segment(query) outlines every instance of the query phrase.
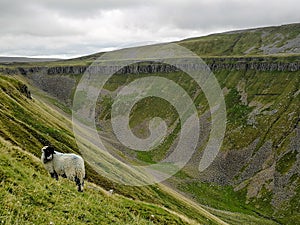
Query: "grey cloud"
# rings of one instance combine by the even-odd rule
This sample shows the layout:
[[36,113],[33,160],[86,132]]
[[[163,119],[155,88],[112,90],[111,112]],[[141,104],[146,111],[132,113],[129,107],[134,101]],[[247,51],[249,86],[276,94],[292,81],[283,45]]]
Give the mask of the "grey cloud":
[[168,13],[164,15],[165,9],[161,8],[160,13],[162,18],[165,17],[167,21],[171,21],[177,27],[184,29],[195,29],[210,30],[218,28],[227,27],[246,28],[250,26],[258,26],[282,24],[285,23],[300,22],[300,15],[298,11],[300,4],[298,0],[274,1],[260,1],[256,0],[248,1],[229,0],[227,1],[194,1],[190,4],[182,5],[179,7],[175,5],[170,5],[169,8]]
[[53,55],[61,54],[76,55],[99,51],[109,48],[114,48],[152,42],[175,40],[193,36],[197,36],[218,31],[225,31],[229,29],[276,25],[295,22],[300,22],[300,15],[298,11],[300,4],[298,0],[287,0],[283,2],[278,0],[267,0],[263,1],[255,0],[181,0],[149,0],[145,2],[138,0],[87,0],[45,0],[41,1],[35,0],[0,0],[0,54],[15,54],[34,55],[49,54]]
[[[21,0],[13,0],[9,1],[7,0],[3,0],[3,4],[0,3],[0,6],[8,6],[9,10],[17,11],[21,13],[23,10],[27,11],[30,7],[34,8],[34,7],[42,9],[46,9],[53,12],[66,16],[75,17],[82,17],[86,18],[88,17],[92,17],[96,14],[97,15],[100,11],[107,10],[120,9],[136,7],[146,4],[139,0],[117,0],[119,1],[111,0],[51,0],[41,0],[43,1],[35,0],[27,0],[26,2]],[[8,11],[5,8],[5,7],[0,7],[0,13]],[[157,2],[149,0],[147,4]]]

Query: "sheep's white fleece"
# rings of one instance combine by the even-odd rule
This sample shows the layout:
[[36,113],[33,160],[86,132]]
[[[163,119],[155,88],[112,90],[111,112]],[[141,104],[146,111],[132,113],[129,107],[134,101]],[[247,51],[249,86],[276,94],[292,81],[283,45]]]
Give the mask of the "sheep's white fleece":
[[53,158],[50,162],[44,163],[45,168],[51,173],[55,171],[58,175],[63,176],[65,175],[69,180],[75,181],[75,177],[79,178],[81,184],[83,184],[83,180],[85,177],[85,173],[84,160],[78,155],[70,153],[70,154],[63,153],[55,151],[55,154],[53,154]]

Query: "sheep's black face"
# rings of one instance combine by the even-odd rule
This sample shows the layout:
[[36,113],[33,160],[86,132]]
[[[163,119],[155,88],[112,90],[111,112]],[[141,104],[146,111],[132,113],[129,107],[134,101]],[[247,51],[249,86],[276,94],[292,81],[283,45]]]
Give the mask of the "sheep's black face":
[[52,160],[53,159],[53,155],[54,153],[55,155],[54,148],[50,146],[46,146],[42,148],[43,158],[44,163],[45,163]]

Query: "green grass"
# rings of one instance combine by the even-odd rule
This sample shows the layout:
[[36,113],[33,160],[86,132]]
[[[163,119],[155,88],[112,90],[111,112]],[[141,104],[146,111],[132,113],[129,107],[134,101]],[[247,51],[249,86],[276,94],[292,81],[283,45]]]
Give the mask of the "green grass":
[[233,123],[240,124],[246,124],[248,114],[252,111],[250,107],[242,103],[240,99],[241,99],[241,95],[239,93],[236,88],[232,88],[226,96],[225,101],[226,104],[228,121]]
[[37,155],[40,154],[40,149],[43,145],[52,144],[66,151],[70,151],[72,149],[77,149],[75,141],[71,132],[69,129],[61,125],[62,121],[65,121],[62,116],[56,115],[55,111],[41,103],[39,103],[37,99],[29,99],[17,89],[15,85],[19,85],[20,81],[7,76],[0,76],[0,87],[2,90],[0,94],[2,102],[1,103],[0,113],[1,117],[0,124],[0,132],[4,138],[19,146],[24,146],[32,153]]
[[[167,123],[169,135],[164,139],[162,143],[150,151],[144,152],[139,151],[132,153],[137,155],[137,159],[141,160],[148,163],[154,163],[159,161],[164,158],[176,138],[181,126],[176,109],[164,99],[155,97],[147,97],[138,102],[131,110],[129,124],[136,136],[142,138],[146,138],[149,134],[149,130],[148,128],[150,120],[155,117],[160,117]],[[114,95],[118,87],[122,87],[138,78],[150,76],[148,74],[117,74],[113,75],[105,85],[104,88],[110,92],[102,95],[98,100],[99,111],[98,120],[101,122],[109,122],[112,103]],[[162,73],[150,74],[154,76],[164,77],[177,83],[190,95],[197,105],[200,101],[205,104],[206,100],[202,93],[198,96],[196,92],[198,85],[188,75],[182,72],[175,72],[171,73]],[[109,128],[103,131],[109,132],[112,128]],[[131,149],[126,150],[132,154]]]
[[55,224],[185,224],[182,220],[161,208],[154,205],[134,201],[118,195],[109,195],[101,189],[87,181],[84,193],[78,193],[73,183],[65,179],[58,180],[58,182],[50,178],[41,164],[34,156],[0,138],[0,176],[1,180],[0,185],[0,224],[48,224],[52,222]]
[[288,172],[295,162],[296,162],[298,153],[297,151],[292,151],[285,154],[285,155],[281,157],[279,161],[277,162],[276,166],[276,170],[283,174],[284,173]]
[[220,186],[208,183],[196,182],[192,182],[190,183],[182,184],[180,189],[186,192],[191,194],[193,198],[194,198],[198,201],[203,205],[209,206],[213,208],[235,212],[251,213],[250,209],[247,209],[245,203],[245,196],[242,194],[239,195],[238,193],[234,192],[233,188],[229,186]]
[[[265,208],[260,210],[255,207],[255,203],[250,201],[247,205],[246,202],[245,192],[241,191],[237,192],[233,190],[232,186],[222,186],[211,183],[201,182],[195,182],[182,183],[178,188],[191,196],[195,200],[208,208],[213,208],[217,209],[222,210],[229,213],[230,212],[240,213],[240,220],[243,221],[243,224],[247,224],[253,222],[257,217],[257,221],[253,224],[276,224],[276,220],[271,216],[273,212],[272,210],[266,213],[264,209],[271,209],[269,206],[269,202],[263,201],[264,204],[266,204]],[[232,218],[224,218],[225,221],[229,223],[236,223],[233,215]],[[263,196],[263,199],[266,199],[266,196]],[[222,218],[222,213],[219,217]],[[255,217],[251,219],[251,217]]]

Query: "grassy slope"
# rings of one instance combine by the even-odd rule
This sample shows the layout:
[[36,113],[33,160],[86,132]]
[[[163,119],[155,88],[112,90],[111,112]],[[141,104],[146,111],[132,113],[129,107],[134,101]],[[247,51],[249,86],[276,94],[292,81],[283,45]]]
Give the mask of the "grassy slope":
[[[44,145],[51,143],[62,151],[72,152],[76,147],[75,141],[70,129],[70,121],[66,118],[58,114],[58,112],[36,99],[33,100],[26,98],[24,94],[20,92],[19,88],[22,83],[18,80],[8,76],[0,76],[1,99],[0,108],[1,119],[0,122],[0,129],[1,137],[10,143],[15,147],[21,147],[32,154],[39,157],[40,153],[40,148]],[[97,182],[102,184],[105,186],[110,185],[110,187],[115,187],[110,183],[105,183],[105,179],[96,174],[88,166],[88,176],[91,181]],[[126,187],[124,191],[128,197],[139,198],[139,193],[135,194],[136,190],[128,188],[126,191]],[[14,174],[11,174],[10,180],[14,180]],[[41,171],[45,171],[39,165],[38,170]],[[18,167],[22,167],[22,163],[20,161]],[[45,184],[50,181],[42,180]],[[21,192],[18,194],[22,195],[25,192]],[[1,174],[7,176],[6,172]],[[2,144],[1,150],[5,147]],[[10,185],[5,182],[4,185]],[[22,190],[27,189],[24,186]]]
[[[285,45],[290,40],[297,38],[300,28],[300,23],[297,24],[292,24],[284,25],[276,27],[269,27],[246,30],[243,30],[235,32],[230,32],[217,34],[213,34],[203,37],[186,39],[178,42],[177,43],[191,50],[200,56],[212,56],[214,57],[219,56],[223,56],[227,57],[232,56],[258,56],[274,54],[283,56],[287,55],[287,51],[291,51],[288,47],[281,51],[279,50],[273,53],[269,51],[262,51],[267,46],[270,48],[276,49],[281,47]],[[299,55],[299,49],[297,55]]]
[[[57,220],[71,222],[72,220],[81,221],[97,221],[99,211],[99,217],[108,221],[119,220],[124,223],[147,223],[152,212],[161,215],[154,218],[158,223],[164,221],[173,221],[180,222],[179,217],[162,210],[161,206],[190,218],[190,221],[196,220],[202,223],[217,224],[218,218],[214,218],[210,213],[199,206],[193,206],[188,200],[182,200],[179,194],[172,194],[163,187],[153,186],[139,188],[122,186],[111,183],[88,168],[88,179],[100,184],[107,188],[112,187],[119,193],[134,199],[150,202],[150,205],[142,202],[129,200],[123,197],[116,197],[115,202],[109,205],[104,209],[99,209],[98,201],[109,202],[103,193],[89,188],[82,196],[77,194],[74,185],[65,180],[57,183],[50,179],[35,156],[40,156],[40,149],[43,145],[51,143],[64,151],[72,151],[76,148],[75,141],[70,130],[70,121],[65,117],[36,98],[32,100],[27,98],[19,89],[21,82],[9,76],[0,76],[1,100],[0,106],[1,158],[1,194],[1,203],[7,202],[3,199],[10,199],[1,211],[1,218],[8,223],[39,222],[45,221],[47,216],[56,220],[53,215],[57,216]],[[239,224],[243,221],[250,223],[254,221],[269,221],[242,213],[235,222]],[[231,216],[224,211],[220,218],[226,221],[230,221]],[[78,201],[84,201],[88,206],[81,205],[78,211]],[[73,207],[69,212],[65,210],[67,204]],[[82,213],[88,207],[94,211]],[[36,212],[32,216],[28,213],[32,211]],[[127,217],[122,219],[123,212]],[[69,199],[67,203],[61,199]],[[76,218],[69,215],[76,214]],[[28,155],[26,151],[34,155]],[[110,215],[104,215],[104,211]],[[52,193],[52,197],[47,196]],[[54,210],[49,211],[49,207]]]
[[0,137],[0,176],[1,180],[0,185],[0,224],[49,224],[51,221],[55,224],[150,224],[154,223],[163,224],[184,224],[183,220],[158,206],[135,201],[118,195],[110,195],[98,187],[90,183],[86,183],[86,191],[82,194],[78,194],[74,187],[73,183],[67,180],[61,180],[57,182],[49,177],[49,176],[43,168],[39,160],[32,155],[4,140]]

